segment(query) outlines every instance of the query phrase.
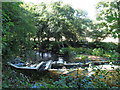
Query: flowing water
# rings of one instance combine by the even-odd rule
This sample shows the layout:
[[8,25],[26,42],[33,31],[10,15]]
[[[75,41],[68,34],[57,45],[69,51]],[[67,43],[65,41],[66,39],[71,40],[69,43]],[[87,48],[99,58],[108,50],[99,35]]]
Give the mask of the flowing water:
[[[71,73],[67,74],[72,76],[74,77],[77,73],[79,76],[83,76],[92,77],[90,76],[95,75],[96,71],[94,71],[98,69],[101,70],[112,71],[119,68],[120,70],[120,66],[111,64],[111,65],[108,63],[104,63],[102,66],[101,64],[97,65],[92,64],[92,60],[90,65],[89,63],[89,66],[85,66],[81,68],[82,67],[78,67],[78,71],[77,69],[72,71],[71,71]],[[45,82],[50,83],[50,79],[56,80],[55,81],[59,79],[59,75],[61,74],[56,71],[49,71],[51,72],[46,71],[38,72],[40,71],[36,71],[32,70],[34,71],[30,71],[18,70],[16,69],[17,72],[22,73],[28,76],[32,81],[36,81],[37,85],[39,83]],[[35,54],[43,58],[43,60],[45,59],[49,59],[55,61],[62,58],[64,57],[58,57],[60,56],[47,52],[49,53],[41,53],[38,52]],[[70,72],[70,71],[68,70],[63,71],[66,72]],[[34,85],[33,85],[33,87],[38,87]],[[117,77],[120,79],[120,76]]]

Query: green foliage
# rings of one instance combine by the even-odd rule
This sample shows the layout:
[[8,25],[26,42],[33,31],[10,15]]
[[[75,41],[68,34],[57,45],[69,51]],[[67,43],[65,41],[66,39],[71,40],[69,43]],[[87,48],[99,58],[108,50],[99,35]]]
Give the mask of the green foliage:
[[[29,82],[29,80],[24,74],[20,73],[20,74],[16,72],[15,71],[10,69],[11,68],[6,68],[10,71],[8,72],[9,71],[4,71],[2,74],[2,88],[29,88],[33,85]],[[17,76],[17,77],[16,78],[16,76]]]
[[70,60],[75,57],[76,53],[74,50],[75,49],[71,47],[69,48],[64,48],[60,49],[59,53],[62,54],[63,54],[65,60],[69,61]]
[[81,55],[78,54],[76,57],[81,57],[82,60],[87,60],[87,56]]
[[[2,22],[3,20],[3,38],[2,36],[3,42],[3,57],[8,57],[6,56],[12,57],[21,56],[24,54],[25,54],[35,46],[35,43],[37,47],[35,48],[39,48],[39,52],[42,49],[51,50],[56,53],[57,52],[58,52],[61,47],[61,41],[64,48],[64,43],[62,38],[65,37],[67,43],[70,40],[74,41],[83,39],[85,37],[84,33],[87,28],[87,27],[91,21],[87,17],[87,12],[84,11],[79,9],[80,10],[76,10],[69,5],[65,5],[61,2],[55,2],[50,4],[42,3],[39,5],[30,4],[18,3],[9,3],[5,2],[7,3],[3,3],[3,7],[2,10],[3,16]],[[51,41],[50,42],[50,38],[52,38],[55,40]],[[74,52],[69,52],[71,53],[70,55],[74,54]],[[34,38],[34,41],[30,40]],[[38,41],[36,40],[37,38],[38,40]],[[50,11],[48,10],[51,9]]]
[[[9,2],[5,2],[3,3],[2,14],[2,23],[3,27],[2,31],[3,33],[1,34],[3,34],[2,38],[3,44],[2,42],[3,46],[2,44],[3,50],[2,48],[3,52],[3,58],[8,58],[6,57],[12,58],[10,57],[20,56],[22,52],[23,47],[26,51],[26,49],[30,49],[32,46],[32,42],[30,42],[30,37],[32,37],[35,33],[35,29],[34,24],[32,18],[33,18],[31,13],[30,12],[26,10],[22,7],[23,3],[16,2],[16,3]],[[29,15],[30,13],[31,15],[31,16]]]
[[104,57],[109,60],[111,60],[114,64],[118,64],[120,63],[116,62],[118,59],[119,55],[115,50],[111,50],[107,51],[106,49],[106,51],[101,48],[96,48],[92,49],[86,48],[75,48],[69,47],[71,48],[64,48],[60,49],[60,52],[58,53],[63,54],[63,55],[65,58],[63,59],[72,61],[73,59],[73,58],[77,57],[81,57],[82,60],[87,60],[87,57],[83,55],[80,54],[83,54],[92,55],[96,56],[100,56]]
[[[73,42],[73,46],[76,45],[76,41],[86,40],[85,39],[86,34],[91,34],[91,38],[95,39],[95,41],[99,41],[105,38],[107,35],[112,33],[114,37],[118,37],[119,30],[117,30],[118,26],[116,22],[113,21],[118,21],[118,12],[114,11],[116,8],[117,3],[111,2],[110,5],[111,6],[109,10],[107,8],[104,13],[104,8],[100,13],[100,16],[98,16],[99,20],[102,19],[106,20],[108,22],[101,22],[103,23],[93,25],[92,21],[91,20],[87,18],[87,12],[86,12],[82,10],[76,10],[69,5],[65,5],[61,2],[56,2],[49,4],[42,3],[39,5],[30,4],[26,4],[19,2],[5,2],[1,4],[3,5],[2,9],[2,27],[3,25],[2,34],[2,55],[4,60],[2,61],[4,62],[11,61],[9,60],[16,58],[14,57],[25,55],[22,57],[24,57],[23,61],[28,60],[38,60],[34,57],[36,56],[32,48],[36,47],[39,51],[44,49],[47,50],[51,50],[56,53],[59,52],[59,54],[63,54],[66,57],[70,57],[67,60],[71,59],[77,56],[81,56],[80,54],[86,54],[100,56],[106,56],[113,61],[119,60],[118,59],[118,53],[114,50],[118,49],[116,45],[112,43],[96,42],[93,44],[83,42],[84,47],[83,47],[75,48],[71,47],[70,43],[68,42],[72,41]],[[84,79],[82,78],[74,78],[70,76],[61,76],[59,80],[52,83],[54,84],[47,84],[44,80],[42,84],[38,83],[32,84],[26,76],[22,74],[17,73],[9,68],[7,70],[5,65],[4,65],[2,79],[3,77],[3,83],[2,87],[5,88],[35,88],[33,87],[42,88],[54,88],[58,87],[67,88],[74,88],[81,87],[86,88],[93,87],[97,88],[102,87],[108,87],[105,82],[104,82],[99,79],[103,78],[107,78],[106,77],[105,75],[101,75],[100,74],[98,78],[95,78],[96,84],[93,83],[91,78],[85,77]],[[103,3],[103,2],[98,5],[103,5],[103,7],[108,7],[110,3]],[[90,27],[95,31],[87,33],[87,28]],[[86,56],[82,56],[82,60],[86,60],[87,58]],[[65,45],[63,44],[67,44],[68,48],[61,48]],[[105,16],[104,18],[100,17],[104,14]],[[51,42],[50,40],[51,38],[55,39]],[[66,41],[63,41],[63,37],[64,37]],[[100,73],[104,73],[106,72],[102,72]],[[112,73],[109,75],[113,75]],[[78,76],[78,73],[77,75],[74,76]],[[34,39],[34,41],[31,40]],[[119,72],[119,70],[116,71]],[[102,28],[104,27],[105,29]]]
[[114,50],[110,50],[110,54],[109,52],[110,56],[110,58],[113,62],[114,60],[114,63],[118,60],[119,54]]
[[54,86],[58,88],[62,88],[60,87],[65,88],[77,88],[78,87],[77,84],[76,80],[72,79],[74,78],[70,76],[63,76],[61,75],[59,80],[54,82],[53,83]]
[[70,52],[69,48],[63,48],[61,49],[60,50],[60,54],[68,54],[69,50]]
[[[52,81],[52,85],[53,83],[54,87],[61,88],[92,88],[90,87],[95,88],[119,88],[117,87],[118,83],[117,78],[115,78],[120,76],[116,76],[120,73],[118,73],[119,69],[115,69],[117,70],[112,71],[114,72],[105,70],[103,71],[99,70],[99,73],[98,70],[95,70],[95,74],[91,75],[93,76],[88,77],[86,76],[82,78],[80,77],[72,77],[70,74],[69,76],[61,75],[58,81]],[[116,82],[116,86],[115,84]],[[111,77],[108,77],[109,76]]]
[[[104,26],[99,29],[103,30],[101,29],[104,27],[107,33],[112,35],[112,37],[117,38],[119,38],[120,41],[119,35],[120,37],[120,11],[119,13],[120,9],[120,6],[119,8],[120,4],[120,1],[118,0],[114,0],[110,1],[105,1],[107,2],[103,1],[98,3],[97,6],[97,12],[98,10],[97,19],[98,21],[102,21],[100,22],[101,24],[104,23],[103,25]],[[119,51],[120,44],[118,44],[118,45],[118,53],[120,50]]]
[[91,28],[93,31],[88,31],[87,34],[88,37],[92,38],[92,41],[95,41],[93,42],[98,41],[99,42],[105,39],[105,38],[111,33],[107,31],[105,27],[104,29],[102,28],[106,26],[106,23],[99,23],[101,24],[96,23],[92,25]]
[[88,48],[86,49],[85,50],[85,54],[92,55],[92,51],[94,50]]
[[[95,74],[94,74],[90,77],[86,77],[86,76],[82,78],[80,77],[75,77],[78,76],[77,73],[73,78],[70,74],[69,76],[63,75],[58,76],[59,78],[60,79],[55,81],[51,79],[50,78],[51,83],[49,83],[49,84],[44,81],[41,83],[37,83],[33,84],[29,82],[28,78],[22,74],[19,75],[17,72],[12,71],[9,69],[10,72],[8,73],[9,72],[4,72],[3,77],[2,75],[3,79],[3,88],[91,88],[89,87],[98,88],[118,88],[117,85],[119,85],[119,82],[117,80],[119,76],[119,69],[114,70],[114,72],[111,71],[95,70]],[[112,80],[112,84],[111,82]],[[16,76],[18,77],[15,77]],[[116,84],[116,87],[115,85]]]
[[101,56],[103,56],[104,51],[102,51],[104,50],[100,48],[96,49],[97,48],[93,49],[92,55]]
[[[49,4],[43,3],[39,4],[41,5],[34,6],[31,5],[31,9],[33,7],[33,11],[35,11],[35,15],[34,15],[36,19],[35,19],[37,23],[36,26],[38,28],[36,37],[40,38],[40,40],[38,40],[39,43],[43,44],[45,37],[48,41],[49,46],[50,45],[49,49],[54,48],[53,50],[58,48],[59,49],[61,48],[60,43],[61,42],[62,42],[64,46],[63,40],[63,36],[66,40],[66,42],[70,42],[68,41],[70,40],[74,41],[82,39],[84,37],[84,33],[86,29],[85,27],[87,27],[90,21],[91,20],[87,19],[87,15],[85,11],[80,10],[76,10],[69,5],[66,5],[61,2],[54,2]],[[49,38],[53,38],[54,44],[50,42]]]
[[64,48],[60,49],[60,54],[66,54],[70,53],[77,54],[81,54],[86,52],[87,54],[86,50],[88,49],[84,48],[80,47],[81,48],[74,48],[70,47],[68,48]]
[[118,46],[117,44],[110,42],[89,42],[88,44],[87,42],[87,47],[94,49],[95,48],[101,48],[105,50],[106,51],[113,50],[117,50]]

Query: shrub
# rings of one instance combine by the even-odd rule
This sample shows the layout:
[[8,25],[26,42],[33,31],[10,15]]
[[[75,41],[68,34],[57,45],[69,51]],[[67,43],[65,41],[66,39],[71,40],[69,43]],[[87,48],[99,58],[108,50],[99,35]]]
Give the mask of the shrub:
[[98,49],[96,48],[94,49],[93,50],[92,55],[101,56],[103,56],[104,52],[103,49],[99,48]]
[[86,54],[91,55],[92,53],[92,49],[86,48],[85,51]]
[[114,50],[110,50],[110,59],[115,61],[118,60],[119,54]]
[[[29,82],[29,79],[23,74],[22,73],[19,74],[13,70],[11,70],[10,68],[8,68],[8,71],[4,71],[2,75],[2,88],[30,88],[32,84]],[[9,72],[8,72],[9,71]]]
[[[93,76],[87,77],[86,76],[82,78],[78,77],[66,76],[62,75],[61,75],[59,80],[54,82],[53,83],[54,86],[58,88],[60,87],[61,88],[92,88],[90,87],[95,88],[118,88],[119,81],[116,81],[119,76],[118,77],[119,73],[119,70],[115,71],[116,70],[112,71],[95,70],[95,74],[91,75]],[[75,76],[79,75],[77,74],[75,74]],[[114,76],[115,74],[115,78]]]
[[90,42],[89,44],[88,42],[88,47],[91,48],[92,46],[93,50],[95,48],[101,48],[108,51],[111,50],[116,50],[117,49],[117,45],[115,43],[109,42]]

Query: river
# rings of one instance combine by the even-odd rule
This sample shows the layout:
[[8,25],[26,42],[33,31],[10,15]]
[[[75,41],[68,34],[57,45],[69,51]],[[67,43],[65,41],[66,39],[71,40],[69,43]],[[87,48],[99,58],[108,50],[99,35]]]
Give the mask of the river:
[[[95,77],[97,77],[99,76],[96,76],[96,72],[98,72],[98,70],[103,71],[110,72],[114,72],[115,78],[116,76],[119,80],[120,78],[120,76],[117,76],[115,73],[117,72],[114,70],[119,69],[120,69],[120,66],[112,64],[113,63],[105,63],[101,65],[100,63],[100,65],[96,65],[92,64],[92,60],[90,65],[89,63],[89,66],[79,67],[75,70],[71,71],[72,72],[68,74],[68,76],[72,76],[73,78],[77,73],[79,77],[83,76],[90,77],[93,75],[95,75]],[[59,80],[59,75],[61,74],[56,71],[49,71],[51,72],[45,71],[42,72],[38,71],[33,71],[35,70],[31,71],[19,70],[15,69],[17,72],[22,73],[28,76],[31,81],[32,79],[32,82],[35,81],[35,84],[31,87],[33,88],[37,88],[37,84],[38,85],[40,86],[44,83],[42,82],[51,83],[50,79],[53,79],[55,81]],[[43,59],[52,59],[54,61],[58,61],[56,60],[61,59],[64,57],[60,57],[57,55],[49,53],[43,53]],[[42,57],[42,53],[37,52],[36,55],[40,56],[41,57]],[[70,72],[69,70],[65,70],[64,72]],[[109,75],[110,76],[115,80],[116,80],[113,76]],[[101,74],[100,72],[99,74]]]

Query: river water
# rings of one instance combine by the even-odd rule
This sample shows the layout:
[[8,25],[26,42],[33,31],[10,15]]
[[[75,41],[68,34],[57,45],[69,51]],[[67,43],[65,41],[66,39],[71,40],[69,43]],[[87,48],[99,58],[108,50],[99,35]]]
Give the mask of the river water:
[[[20,73],[22,72],[22,73],[27,75],[32,81],[36,81],[36,83],[36,84],[35,83],[32,88],[37,88],[37,86],[36,85],[37,84],[42,85],[40,83],[44,82],[42,81],[49,83],[50,78],[51,79],[58,80],[59,74],[56,72],[50,72],[44,71],[46,72],[33,71],[29,71],[15,70]],[[111,64],[112,65],[108,64],[103,64],[105,65],[91,65],[84,67],[83,68],[78,70],[78,73],[77,70],[71,71],[73,72],[68,75],[75,76],[73,75],[77,74],[85,76],[90,77],[94,74],[95,74],[95,70],[99,69],[100,70],[104,70],[111,71],[119,68],[120,70],[120,66]],[[46,53],[36,52],[36,55],[43,58],[43,61],[45,59],[49,59],[54,61],[58,61],[56,60],[60,59],[64,57],[58,57],[60,56],[50,53],[51,52]]]

